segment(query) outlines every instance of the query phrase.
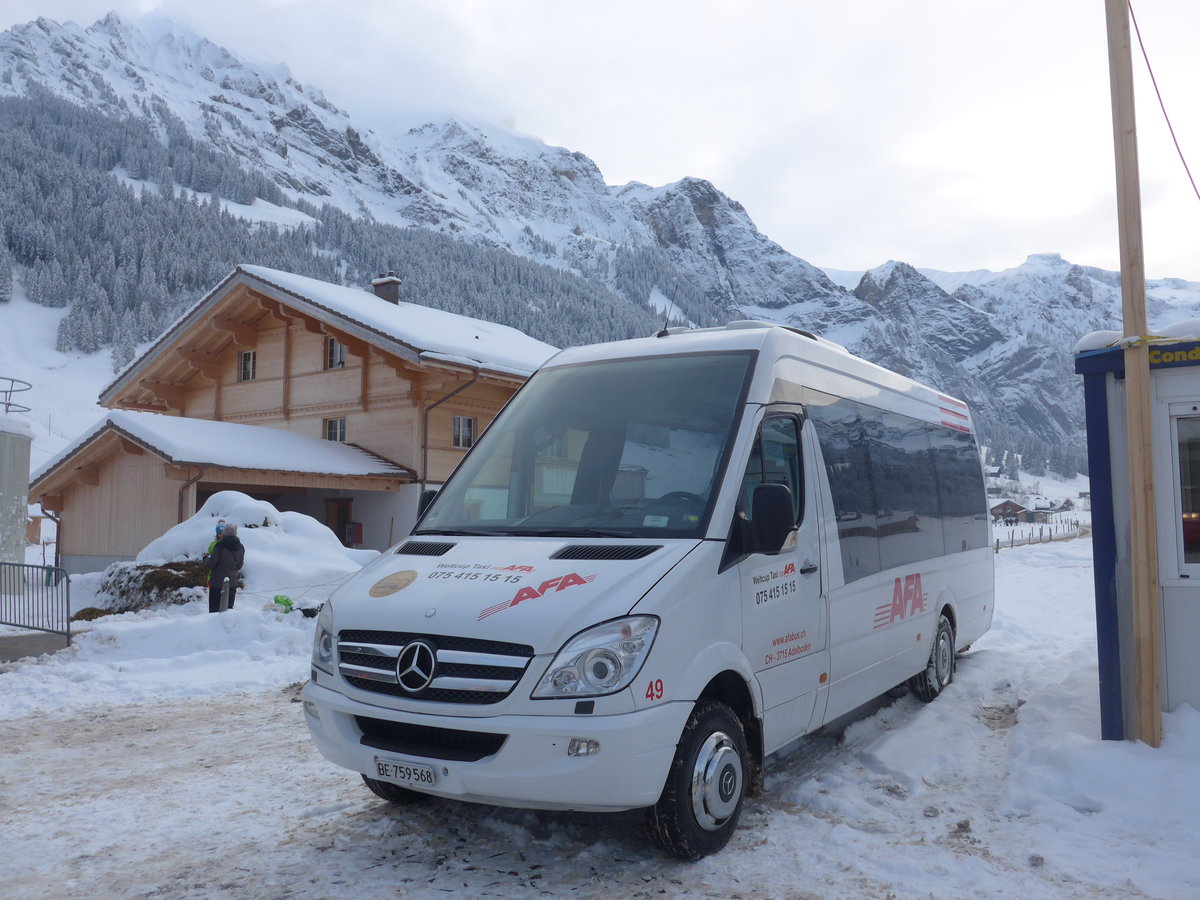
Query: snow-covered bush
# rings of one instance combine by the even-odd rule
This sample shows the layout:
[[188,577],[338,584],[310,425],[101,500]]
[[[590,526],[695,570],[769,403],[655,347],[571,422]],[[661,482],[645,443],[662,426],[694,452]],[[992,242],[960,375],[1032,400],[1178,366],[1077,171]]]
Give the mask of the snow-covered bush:
[[127,612],[157,605],[179,604],[207,597],[206,579],[208,570],[199,559],[143,563],[123,561],[111,564],[102,574],[96,599],[97,607],[111,612]]

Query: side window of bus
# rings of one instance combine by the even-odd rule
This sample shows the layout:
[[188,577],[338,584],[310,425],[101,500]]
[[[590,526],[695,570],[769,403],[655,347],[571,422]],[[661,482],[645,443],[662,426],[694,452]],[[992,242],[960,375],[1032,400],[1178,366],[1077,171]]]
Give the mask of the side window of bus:
[[875,427],[870,424],[870,409],[854,402],[811,391],[807,412],[814,425],[823,456],[836,517],[845,581],[849,583],[880,571],[880,551],[877,524],[878,507],[875,496],[874,475],[868,453],[868,430]]
[[946,553],[966,551],[987,546],[988,535],[986,494],[978,452],[971,435],[941,428],[933,437],[934,458],[941,499]]
[[793,499],[795,522],[800,522],[803,517],[803,482],[801,472],[798,421],[792,416],[779,416],[765,420],[759,430],[742,483],[741,506],[747,519],[751,518],[753,489],[760,484],[783,484],[789,488]]

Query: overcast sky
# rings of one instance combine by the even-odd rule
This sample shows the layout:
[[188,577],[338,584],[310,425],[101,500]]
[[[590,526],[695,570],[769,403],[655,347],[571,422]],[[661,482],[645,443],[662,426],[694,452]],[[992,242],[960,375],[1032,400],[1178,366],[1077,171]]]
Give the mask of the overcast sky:
[[[129,16],[160,9],[255,63],[285,62],[299,80],[322,88],[332,101],[373,125],[405,124],[452,110],[481,116],[594,158],[608,182],[661,184],[701,176],[744,205],[761,231],[791,252],[823,268],[866,269],[892,259],[948,271],[1015,266],[1035,252],[1059,252],[1071,262],[1117,269],[1118,256],[1111,115],[1103,0],[725,0],[202,0],[2,0],[0,27],[43,17],[89,25],[110,9]],[[1200,207],[1175,150],[1134,42],[1146,270],[1149,276],[1200,279]],[[1200,52],[1200,1],[1135,0],[1134,7],[1172,121],[1189,163],[1200,179]]]

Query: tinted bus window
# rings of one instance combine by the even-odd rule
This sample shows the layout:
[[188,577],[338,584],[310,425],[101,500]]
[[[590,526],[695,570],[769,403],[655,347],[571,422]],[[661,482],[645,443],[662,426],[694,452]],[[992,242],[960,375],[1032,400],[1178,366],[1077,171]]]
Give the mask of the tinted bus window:
[[942,507],[946,554],[986,547],[988,542],[987,505],[981,464],[974,440],[969,434],[939,427],[933,434],[935,465]]
[[988,533],[986,500],[979,456],[972,435],[851,401],[808,390],[806,413],[814,424],[823,455],[836,517],[846,584],[888,568],[903,566],[944,555],[987,546]]
[[836,516],[845,583],[876,573],[880,570],[879,542],[876,526],[877,505],[875,501],[865,427],[859,412],[859,404],[810,391],[806,413],[814,424],[822,453]]
[[943,532],[930,438],[935,426],[897,414],[873,411],[868,430],[870,454],[877,497],[881,568],[885,569],[909,564],[942,555],[944,551]]

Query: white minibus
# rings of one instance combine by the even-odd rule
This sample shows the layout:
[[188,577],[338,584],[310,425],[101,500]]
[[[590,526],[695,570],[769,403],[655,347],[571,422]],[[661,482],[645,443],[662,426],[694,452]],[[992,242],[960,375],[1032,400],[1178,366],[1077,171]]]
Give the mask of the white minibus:
[[982,467],[967,405],[861,359],[807,332],[756,322],[736,322],[721,328],[664,330],[654,337],[569,349],[555,356],[513,397],[425,509],[411,535],[342,585],[318,614],[311,679],[303,693],[307,724],[322,755],[360,774],[372,792],[403,803],[425,794],[511,807],[598,811],[644,808],[649,835],[669,854],[695,860],[726,845],[748,794],[760,789],[766,756],[905,681],[921,700],[932,700],[953,679],[957,653],[990,628],[993,603],[993,567]]

